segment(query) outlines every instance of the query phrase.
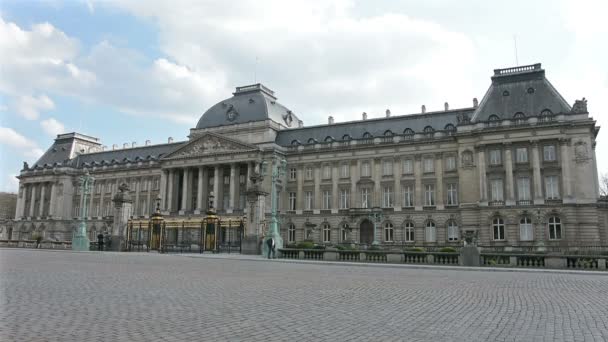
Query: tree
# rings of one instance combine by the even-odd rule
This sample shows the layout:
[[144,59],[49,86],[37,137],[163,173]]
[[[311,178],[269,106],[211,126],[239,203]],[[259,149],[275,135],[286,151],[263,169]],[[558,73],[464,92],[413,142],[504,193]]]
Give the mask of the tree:
[[608,173],[605,173],[600,176],[600,185],[599,183],[600,190],[599,188],[600,195],[601,197],[605,197],[608,196]]

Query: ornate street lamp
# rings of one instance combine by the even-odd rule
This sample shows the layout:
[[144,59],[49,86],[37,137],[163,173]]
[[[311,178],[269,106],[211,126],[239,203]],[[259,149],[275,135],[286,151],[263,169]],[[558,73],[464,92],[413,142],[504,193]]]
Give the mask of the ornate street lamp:
[[379,245],[379,243],[377,240],[377,223],[381,221],[383,217],[382,210],[380,207],[374,207],[370,213],[368,214],[368,218],[373,221],[374,233],[372,245]]
[[[216,215],[214,207],[214,194],[212,190],[208,197],[208,207],[205,218],[203,220],[205,228],[205,246],[209,249],[213,248],[212,250],[214,253],[218,251],[218,242],[217,233],[222,229],[219,227],[220,221],[219,217]],[[209,241],[210,235],[213,235],[213,241]]]
[[150,234],[150,244],[152,241],[154,235],[158,235],[158,249],[159,253],[163,253],[164,243],[164,218],[161,213],[160,206],[161,199],[159,195],[156,199],[156,208],[155,212],[151,215],[152,231]]
[[[283,246],[283,242],[279,233],[277,215],[278,198],[277,189],[277,184],[283,176],[284,176],[287,162],[283,157],[274,156],[270,165],[271,169],[270,171],[271,175],[271,214],[269,230],[264,239],[264,242],[262,246],[262,255],[268,255],[268,247],[266,243],[267,239],[273,238],[275,242],[275,248],[280,250]],[[262,176],[264,175],[266,161],[263,161],[261,166]]]

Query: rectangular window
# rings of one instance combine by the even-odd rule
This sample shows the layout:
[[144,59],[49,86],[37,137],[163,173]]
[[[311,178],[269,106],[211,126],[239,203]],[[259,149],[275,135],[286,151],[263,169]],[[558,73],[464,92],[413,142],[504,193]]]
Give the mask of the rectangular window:
[[545,187],[546,199],[559,199],[559,194],[558,177],[556,176],[546,176],[545,179]]
[[370,177],[371,175],[371,170],[370,163],[368,162],[363,162],[361,165],[361,176],[364,177]]
[[291,224],[288,227],[288,242],[292,243],[295,242],[296,238],[295,239],[296,232],[295,225]]
[[458,203],[457,184],[453,183],[451,183],[447,185],[447,205],[457,205]]
[[340,168],[340,177],[343,178],[348,178],[350,175],[350,165],[348,164],[342,164]]
[[430,173],[434,172],[434,159],[432,158],[425,158],[424,161],[424,172],[426,173]]
[[445,161],[446,165],[445,167],[447,171],[452,171],[456,169],[456,158],[453,156],[448,156]]
[[349,190],[345,189],[341,189],[340,192],[340,209],[348,209],[349,207]]
[[289,175],[289,179],[292,180],[296,180],[297,176],[297,169],[295,168],[290,168]]
[[313,178],[313,168],[311,167],[306,167],[305,170],[305,178],[308,180],[312,180]]
[[308,210],[312,210],[313,206],[313,192],[311,191],[306,191],[305,194],[305,209]]
[[371,205],[370,192],[369,188],[361,188],[361,204],[362,208],[371,208]]
[[493,165],[501,165],[502,162],[501,157],[501,151],[499,150],[490,150],[490,164]]
[[323,199],[323,209],[331,209],[331,200],[332,196],[331,195],[331,191],[327,190],[324,190],[322,195]]
[[517,179],[518,199],[518,200],[522,201],[526,201],[531,199],[530,190],[530,178],[528,177],[521,177]]
[[425,187],[425,206],[434,206],[435,204],[434,200],[435,196],[435,185],[433,184],[426,184]]
[[493,227],[493,239],[496,240],[504,240],[505,238],[505,228],[504,224],[494,224]]
[[450,222],[448,225],[447,229],[448,241],[453,242],[458,241],[459,237],[459,231],[458,227],[454,222]]
[[393,175],[393,162],[389,160],[385,160],[384,162],[383,160],[383,174],[384,176],[388,176]]
[[528,152],[527,148],[523,147],[521,148],[517,148],[516,151],[516,163],[528,163]]
[[414,228],[412,224],[411,223],[407,223],[405,227],[405,241],[408,242],[413,242],[415,241],[414,238],[415,237],[414,232]]
[[385,186],[384,188],[383,186],[383,207],[387,208],[393,206],[393,188],[389,186]]
[[520,241],[532,241],[533,239],[533,229],[532,224],[530,219],[526,217],[525,217],[521,219],[520,224]]
[[491,187],[490,189],[491,191],[491,200],[494,201],[503,201],[503,180],[501,179],[494,179],[490,181]]
[[323,166],[323,179],[331,179],[331,166],[327,165]]
[[406,207],[413,207],[414,205],[414,193],[413,186],[411,185],[404,185],[402,189],[403,195],[403,206]]
[[224,176],[223,179],[224,180],[223,184],[225,185],[229,185],[230,183],[230,176]]
[[556,160],[556,156],[555,147],[554,145],[548,145],[543,147],[543,160],[546,161],[554,161]]
[[413,174],[413,161],[410,159],[405,159],[403,162],[403,174]]
[[289,210],[293,210],[292,211],[296,210],[296,193],[294,192],[290,192],[289,195]]
[[244,174],[239,174],[239,184],[242,185],[246,184],[246,175]]
[[323,242],[326,243],[332,242],[331,241],[331,229],[328,223],[323,226]]

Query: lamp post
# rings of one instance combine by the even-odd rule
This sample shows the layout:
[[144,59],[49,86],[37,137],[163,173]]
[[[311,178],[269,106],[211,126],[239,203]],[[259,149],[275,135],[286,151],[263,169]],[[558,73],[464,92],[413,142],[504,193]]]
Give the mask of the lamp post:
[[164,231],[163,227],[164,219],[162,213],[161,215],[160,206],[161,199],[159,195],[156,199],[156,204],[157,204],[155,212],[151,215],[152,229],[151,235],[149,240],[152,241],[153,237],[157,232],[159,241],[158,242],[158,252],[163,254],[164,242]]
[[373,221],[374,233],[372,245],[379,245],[379,243],[377,240],[377,223],[381,221],[383,217],[382,210],[380,207],[374,207],[370,213],[368,214],[368,218]]
[[90,248],[90,241],[87,236],[86,218],[88,214],[87,202],[87,195],[91,194],[91,189],[93,184],[95,180],[92,176],[91,177],[86,169],[84,175],[80,177],[81,197],[81,203],[80,216],[81,220],[77,229],[73,236],[72,241],[72,250],[79,251],[88,251]]
[[[218,231],[221,231],[221,227],[218,227],[221,219],[216,215],[214,207],[214,194],[212,190],[208,197],[208,206],[206,216],[203,221],[205,225],[205,246],[209,249],[213,248],[212,252],[218,252],[218,241],[217,236]],[[210,235],[213,235],[213,240],[209,241]]]
[[[266,234],[262,248],[262,255],[268,255],[268,245],[264,242],[271,238],[274,238],[276,249],[279,249],[283,247],[283,242],[279,233],[277,215],[278,198],[277,189],[277,184],[284,175],[286,167],[286,161],[283,157],[275,156],[272,159],[270,172],[271,178],[271,210],[270,225],[268,233]],[[264,177],[265,168],[264,166],[267,162],[263,160],[261,170]]]

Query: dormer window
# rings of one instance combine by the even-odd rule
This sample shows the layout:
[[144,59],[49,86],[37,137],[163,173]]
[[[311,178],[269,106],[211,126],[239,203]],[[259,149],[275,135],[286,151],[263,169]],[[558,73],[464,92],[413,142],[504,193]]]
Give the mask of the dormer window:
[[330,143],[334,141],[334,138],[330,136],[328,136],[323,140],[327,143]]
[[525,114],[521,112],[517,112],[513,117],[513,118],[515,121],[515,125],[520,125],[525,123],[526,119],[526,118]]
[[292,146],[297,146],[301,144],[298,140],[293,140],[291,143]]
[[444,128],[448,135],[453,135],[455,133],[456,129],[454,125],[452,124],[447,124]]
[[348,141],[352,139],[352,138],[349,134],[345,134],[342,138],[343,141]]
[[404,140],[412,140],[415,134],[413,130],[409,128],[406,128],[403,133],[404,135]]
[[554,120],[553,114],[551,110],[547,109],[545,109],[540,113],[539,118],[539,122],[549,122]]
[[423,129],[426,138],[433,138],[434,134],[434,130],[431,126],[427,126]]
[[370,139],[374,137],[370,134],[372,133],[367,132],[363,134],[363,138],[366,139]]
[[316,139],[312,138],[309,138],[311,139],[308,139],[308,144],[313,144],[317,143]]
[[500,117],[496,115],[491,115],[488,119],[488,123],[489,127],[495,127],[500,125]]

